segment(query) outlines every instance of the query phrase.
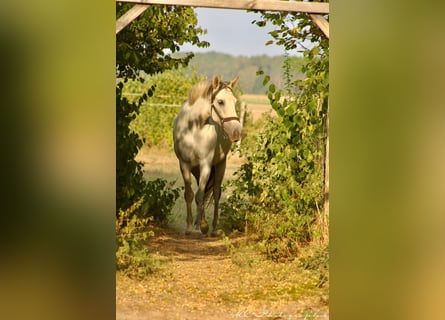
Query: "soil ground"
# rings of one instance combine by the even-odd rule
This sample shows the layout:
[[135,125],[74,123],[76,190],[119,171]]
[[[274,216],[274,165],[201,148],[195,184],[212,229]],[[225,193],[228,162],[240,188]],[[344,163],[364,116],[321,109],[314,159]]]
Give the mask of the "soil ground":
[[[163,263],[160,269],[144,280],[131,279],[118,272],[116,276],[116,320],[131,320],[148,319],[152,320],[233,319],[239,318],[248,319],[262,318],[271,319],[328,319],[327,297],[317,295],[317,290],[313,288],[310,274],[301,269],[293,262],[282,264],[269,261],[250,250],[245,251],[241,249],[234,254],[230,254],[225,241],[220,238],[204,237],[199,234],[188,236],[170,230],[158,229],[155,237],[148,246],[159,256],[167,257],[168,261]],[[246,240],[240,233],[231,234],[231,242],[234,246]]]

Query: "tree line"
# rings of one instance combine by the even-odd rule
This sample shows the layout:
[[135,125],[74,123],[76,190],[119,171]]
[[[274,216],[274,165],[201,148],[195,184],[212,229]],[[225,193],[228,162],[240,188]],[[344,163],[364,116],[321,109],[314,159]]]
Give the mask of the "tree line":
[[226,80],[239,76],[240,80],[238,85],[245,94],[267,94],[267,88],[263,83],[264,78],[256,76],[257,71],[261,71],[270,76],[270,80],[281,88],[284,84],[284,73],[283,66],[286,59],[292,74],[292,78],[299,79],[303,79],[305,75],[300,71],[301,67],[305,62],[305,58],[301,57],[291,56],[287,57],[283,54],[282,56],[273,56],[263,55],[247,57],[248,56],[235,56],[223,53],[212,52],[206,53],[195,53],[189,64],[190,69],[206,76],[210,79],[215,74],[219,74]]

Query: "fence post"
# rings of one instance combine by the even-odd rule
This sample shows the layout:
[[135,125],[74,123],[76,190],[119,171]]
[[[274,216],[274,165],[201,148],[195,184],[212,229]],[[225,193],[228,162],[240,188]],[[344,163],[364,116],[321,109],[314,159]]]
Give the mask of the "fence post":
[[[243,128],[244,120],[246,109],[246,103],[243,101],[241,101],[240,106],[240,123],[242,128]],[[237,150],[239,150],[241,143],[242,138],[240,138],[240,140],[236,143],[237,147]]]

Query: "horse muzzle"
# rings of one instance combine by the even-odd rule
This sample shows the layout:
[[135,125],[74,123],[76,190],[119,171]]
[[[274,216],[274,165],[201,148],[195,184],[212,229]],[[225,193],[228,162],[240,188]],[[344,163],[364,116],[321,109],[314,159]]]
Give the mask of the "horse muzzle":
[[235,142],[239,141],[241,139],[242,131],[242,127],[238,119],[230,119],[232,120],[224,121],[222,124],[222,128],[227,135],[230,140],[230,141]]

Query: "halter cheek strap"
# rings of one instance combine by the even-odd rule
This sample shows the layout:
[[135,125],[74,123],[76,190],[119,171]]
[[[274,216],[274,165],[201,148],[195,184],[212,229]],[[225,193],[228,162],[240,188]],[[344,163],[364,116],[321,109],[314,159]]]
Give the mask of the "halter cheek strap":
[[232,121],[234,120],[239,121],[239,118],[237,117],[231,116],[233,117],[225,117],[225,118],[221,116],[221,115],[216,108],[212,102],[212,110],[214,110],[218,117],[219,117],[222,129],[223,127],[224,129],[224,123],[227,122]]

